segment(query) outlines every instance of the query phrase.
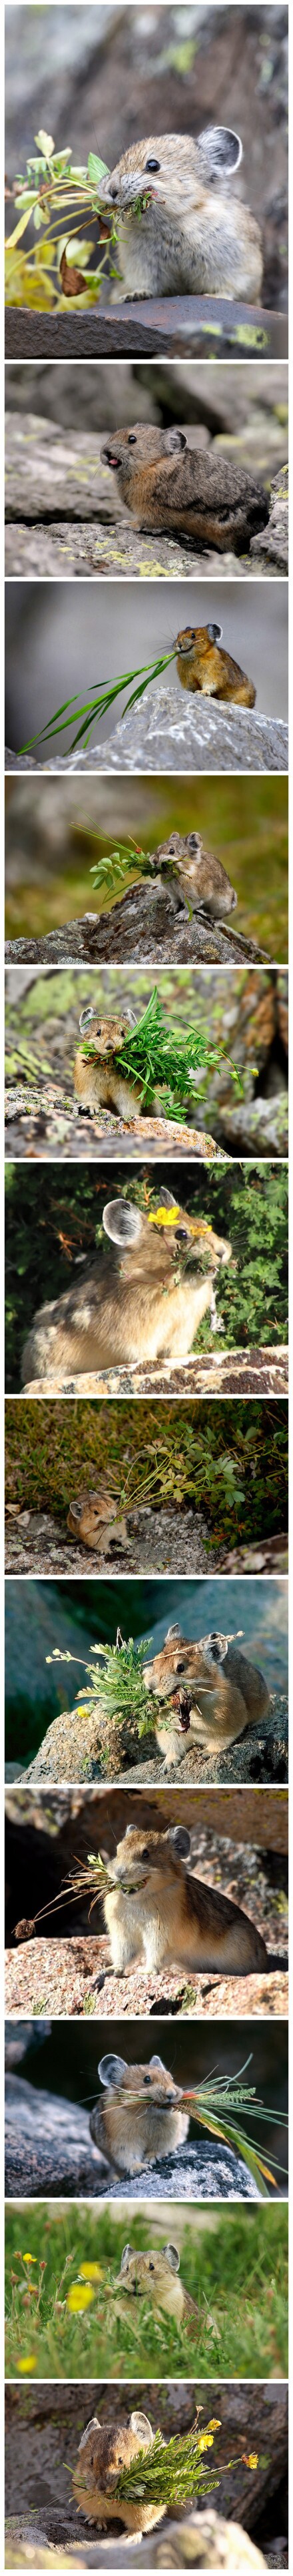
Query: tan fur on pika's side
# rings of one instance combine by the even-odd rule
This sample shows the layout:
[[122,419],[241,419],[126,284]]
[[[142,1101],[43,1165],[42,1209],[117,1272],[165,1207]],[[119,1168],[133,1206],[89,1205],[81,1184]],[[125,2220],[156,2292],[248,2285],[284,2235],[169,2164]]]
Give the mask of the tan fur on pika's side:
[[127,2468],[142,2450],[148,2450],[155,2438],[148,2417],[133,2411],[128,2423],[101,2424],[96,2416],[89,2421],[79,2443],[77,2465],[73,2475],[73,2494],[88,2522],[105,2524],[118,2519],[124,2529],[137,2535],[152,2528],[161,2521],[165,2512],[165,2504],[157,2505],[146,2501],[139,2491],[136,2496],[119,2500],[115,2492],[122,2468]]
[[[154,1720],[158,1747],[165,1756],[166,1769],[181,1760],[191,1745],[202,1744],[206,1754],[218,1754],[240,1738],[249,1726],[257,1723],[269,1710],[269,1693],[262,1673],[239,1651],[238,1643],[217,1632],[197,1641],[184,1639],[178,1625],[168,1629],[163,1648],[143,1666],[146,1691],[153,1692],[158,1703],[158,1713]],[[164,1724],[163,1706],[168,1703],[168,1725]]]
[[222,628],[216,623],[209,622],[205,627],[188,628],[179,631],[175,640],[177,653],[177,670],[180,681],[185,690],[239,705],[251,707],[255,704],[256,690],[254,685],[231,655],[221,645]]
[[164,2312],[187,2331],[194,2339],[199,2313],[198,2308],[179,2276],[180,2257],[176,2246],[170,2242],[158,2249],[151,2248],[146,2252],[132,2251],[130,2244],[124,2247],[121,2260],[121,2271],[113,2290],[113,2297],[117,2313],[123,2316],[125,2296],[133,2300],[135,2314],[140,2299],[147,2299],[158,2313]]
[[[121,278],[121,299],[161,296],[206,295],[240,299],[252,303],[260,298],[262,278],[262,258],[259,226],[245,203],[228,190],[243,157],[240,137],[230,128],[215,125],[203,130],[199,136],[170,134],[145,138],[133,144],[98,185],[101,205],[118,211],[118,250]],[[115,277],[113,299],[116,303],[119,290]]]
[[[156,1360],[160,1356],[187,1358],[203,1314],[209,1309],[215,1321],[214,1273],[229,1262],[232,1247],[227,1239],[218,1236],[204,1218],[192,1219],[179,1207],[168,1190],[161,1189],[158,1216],[170,1215],[171,1222],[156,1223],[156,1211],[149,1217],[125,1199],[109,1201],[103,1208],[103,1225],[107,1240],[107,1254],[98,1251],[94,1264],[63,1295],[38,1311],[23,1353],[23,1383],[57,1372],[80,1374],[125,1363]],[[188,1248],[205,1263],[207,1276],[184,1268]]]
[[175,1963],[191,1970],[213,1969],[219,1973],[245,1974],[269,1966],[265,1943],[251,1920],[239,1907],[195,1877],[184,1865],[191,1853],[190,1836],[186,1827],[178,1825],[162,1834],[152,1829],[144,1834],[137,1828],[128,1827],[113,1859],[103,1849],[101,1853],[108,1871],[109,1889],[103,1900],[106,1926],[110,1937],[112,1964],[115,1974],[123,1975],[133,1958],[139,1954],[148,1972],[158,1971]]
[[167,2071],[159,2055],[150,2056],[148,2065],[129,2064],[113,2053],[101,2059],[98,2070],[104,2093],[98,2099],[90,2116],[90,2131],[95,2143],[109,2159],[114,2171],[132,2177],[183,2145],[188,2135],[189,2117],[181,2108],[182,2090]]
[[266,525],[269,515],[268,501],[261,483],[257,483],[249,472],[211,449],[189,448],[185,431],[178,427],[162,429],[148,423],[139,422],[132,427],[111,434],[100,451],[103,460],[116,475],[119,493],[125,507],[142,531],[163,530],[170,534],[177,532],[200,548],[226,551],[232,548],[238,554],[249,549],[251,537]]
[[[117,1058],[127,1037],[136,1024],[134,1013],[130,1009],[123,1015],[101,1020],[97,1011],[90,1007],[82,1012],[79,1024],[81,1036],[89,1041],[95,1055],[88,1056],[82,1045],[78,1048],[74,1065],[74,1089],[83,1113],[97,1115],[101,1106],[111,1109],[126,1123],[131,1123],[141,1112],[141,1087],[118,1069]],[[151,1114],[155,1114],[156,1104],[154,1099]]]
[[162,889],[164,893],[164,879],[167,875],[168,891],[176,911],[184,906],[196,913],[203,910],[214,921],[219,921],[237,907],[237,895],[220,861],[215,854],[204,848],[201,834],[194,830],[185,836],[175,830],[170,835],[169,840],[158,846],[152,865],[154,869],[159,865]]

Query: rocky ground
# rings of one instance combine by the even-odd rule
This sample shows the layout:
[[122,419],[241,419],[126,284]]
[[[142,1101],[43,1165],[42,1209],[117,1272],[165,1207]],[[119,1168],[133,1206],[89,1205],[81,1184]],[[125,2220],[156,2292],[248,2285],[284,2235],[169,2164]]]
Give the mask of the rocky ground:
[[246,1350],[235,1348],[225,1351],[213,1348],[197,1355],[193,1352],[185,1361],[168,1359],[142,1366],[138,1364],[69,1376],[54,1374],[26,1382],[26,1396],[87,1396],[94,1398],[162,1397],[167,1393],[172,1396],[194,1397],[201,1395],[286,1395],[288,1387],[288,1353],[279,1346],[266,1346],[260,1350],[250,1347]]
[[108,1557],[78,1545],[71,1539],[67,1529],[45,1512],[8,1510],[6,1572],[63,1575],[110,1575],[118,1565],[123,1573],[178,1573],[178,1567],[183,1574],[197,1575],[220,1569],[222,1562],[222,1553],[210,1544],[208,1529],[202,1514],[194,1512],[192,1506],[187,1510],[164,1509],[154,1512],[149,1506],[127,1514],[127,1526],[132,1546],[126,1556],[117,1542],[112,1542]]
[[[200,578],[203,570],[210,577],[237,579],[284,575],[288,572],[288,510],[286,469],[283,465],[272,481],[268,527],[239,559],[232,550],[219,556],[218,550],[197,550],[190,541],[179,541],[175,534],[140,535],[123,508],[107,466],[100,461],[103,437],[71,428],[66,434],[28,410],[25,421],[13,410],[6,413],[6,575],[16,578],[63,579],[71,577],[161,579]],[[186,433],[190,447],[209,445],[208,431],[190,431],[187,424]]]
[[[217,2019],[228,2017],[265,2018],[288,2017],[288,1978],[284,1970],[224,1978],[213,1973],[189,1974],[186,1988],[177,1970],[155,1976],[135,1969],[121,1981],[108,1971],[109,1951],[107,1939],[73,1935],[70,1939],[45,1941],[39,1937],[6,1953],[6,2014],[48,2011],[52,2017],[78,2017],[90,2012],[97,2021],[136,2017],[142,2014],[155,2020],[180,2015]],[[104,1986],[99,1983],[101,1973],[108,1968]]]
[[[17,775],[26,770],[65,775],[128,772],[187,774],[206,772],[288,772],[288,727],[281,717],[267,716],[257,709],[225,704],[183,692],[179,695],[178,684],[156,681],[154,695],[151,686],[145,696],[115,725],[106,742],[90,743],[88,750],[79,745],[79,750],[42,760],[26,754],[17,756]],[[16,754],[8,745],[5,750],[5,770],[16,770]]]
[[206,1135],[194,1127],[160,1117],[148,1117],[143,1113],[129,1125],[111,1111],[103,1110],[94,1118],[81,1116],[74,1103],[49,1083],[40,1082],[40,1089],[12,1085],[5,1095],[6,1152],[13,1158],[61,1159],[95,1161],[109,1161],[117,1159],[117,1139],[121,1158],[138,1160],[147,1147],[148,1161],[154,1161],[164,1153],[164,1157],[186,1158],[186,1153],[218,1163],[223,1159],[223,1154],[210,1135]]
[[[204,1747],[189,1747],[188,1735],[182,1738],[182,1757],[178,1774],[176,1765],[171,1766],[171,1779],[179,1777],[180,1783],[254,1781],[271,1784],[287,1780],[288,1770],[288,1707],[285,1693],[275,1691],[271,1694],[269,1711],[262,1721],[246,1730],[243,1736],[223,1753],[208,1757]],[[26,1770],[15,1774],[27,1780],[76,1781],[102,1779],[101,1755],[102,1729],[98,1705],[87,1717],[74,1710],[60,1712],[52,1722],[37,1754]],[[154,1734],[153,1743],[146,1742],[146,1749],[130,1769],[121,1766],[124,1785],[156,1783],[166,1778],[164,1760],[159,1755]]]
[[154,966],[184,963],[232,964],[268,962],[268,953],[231,927],[230,922],[218,923],[195,914],[190,921],[184,913],[175,915],[171,895],[168,890],[156,892],[156,885],[149,880],[134,886],[104,914],[85,913],[82,917],[46,934],[41,938],[7,940],[5,944],[5,963],[66,964],[73,962],[96,964],[102,962],[125,963],[128,955],[132,963]]

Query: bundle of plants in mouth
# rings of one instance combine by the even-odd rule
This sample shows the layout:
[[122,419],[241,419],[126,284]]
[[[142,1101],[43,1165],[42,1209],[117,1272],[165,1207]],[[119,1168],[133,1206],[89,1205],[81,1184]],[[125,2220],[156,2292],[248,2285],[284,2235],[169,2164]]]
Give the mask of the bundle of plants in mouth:
[[[115,2500],[140,2496],[152,2504],[165,2502],[166,2510],[208,2495],[221,2483],[214,2470],[204,2465],[204,2454],[213,2446],[214,2434],[220,2427],[222,2419],[211,2419],[203,2431],[198,2430],[198,2418],[202,2410],[198,2407],[193,2426],[187,2433],[174,2436],[165,2444],[161,2432],[157,2430],[152,2446],[146,2451],[139,2452],[129,2467],[123,2469],[115,2485],[113,2500],[113,2513],[115,2513]],[[257,2453],[248,2455],[239,2455],[251,2469],[258,2465]],[[222,2463],[220,2474],[236,2465],[237,2461]]]
[[[214,1070],[219,1071],[222,1061],[227,1065],[232,1079],[243,1095],[243,1086],[239,1070],[227,1055],[224,1042],[210,1043],[206,1032],[192,1023],[186,1031],[176,1031],[165,1021],[158,990],[155,985],[141,1019],[135,1028],[127,1033],[116,1059],[117,1069],[140,1086],[140,1107],[151,1111],[155,1093],[163,1092],[164,1117],[184,1121],[186,1108],[196,1092],[199,1074],[201,1099],[207,1089],[210,1075]],[[95,1056],[94,1041],[83,1039],[83,1052],[85,1056]]]

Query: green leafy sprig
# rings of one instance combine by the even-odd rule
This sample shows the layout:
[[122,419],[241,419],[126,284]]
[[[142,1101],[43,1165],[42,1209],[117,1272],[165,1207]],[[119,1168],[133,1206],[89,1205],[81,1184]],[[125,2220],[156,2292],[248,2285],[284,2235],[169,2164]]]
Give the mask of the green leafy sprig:
[[114,681],[92,684],[98,693],[78,706],[76,693],[58,707],[54,714],[47,722],[22,748],[18,757],[30,750],[36,742],[50,742],[55,733],[62,733],[71,728],[77,717],[82,719],[71,745],[72,752],[82,740],[85,745],[95,723],[101,721],[102,716],[108,713],[117,698],[133,680],[138,681],[140,685],[133,689],[124,709],[125,714],[143,695],[148,686],[163,672],[176,657],[176,647],[172,650],[151,661],[148,665],[138,666],[136,670],[127,671]]

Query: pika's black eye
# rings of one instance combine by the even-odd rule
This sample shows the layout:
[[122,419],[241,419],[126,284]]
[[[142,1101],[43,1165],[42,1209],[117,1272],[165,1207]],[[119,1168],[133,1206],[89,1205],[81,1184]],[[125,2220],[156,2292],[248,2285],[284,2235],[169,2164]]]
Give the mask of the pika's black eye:
[[150,2262],[149,2265],[149,2270],[152,2272],[154,2272],[155,2268],[154,2263]]
[[184,1666],[184,1659],[180,1660],[182,1661],[176,1661],[176,1670],[179,1674],[183,1672],[185,1667]]
[[135,444],[137,443],[136,434],[134,433],[130,433],[129,435],[128,444]]
[[151,2078],[149,2074],[145,2075],[143,2081],[145,2086],[150,2086],[151,2084]]
[[148,1847],[144,1847],[142,1852],[141,1857],[143,1861],[148,1861],[150,1856]]
[[145,167],[146,171],[160,171],[160,164],[158,160],[154,158],[149,158],[146,163]]

